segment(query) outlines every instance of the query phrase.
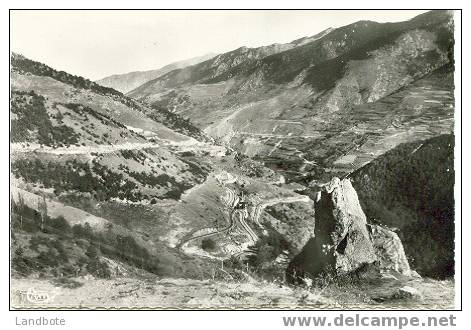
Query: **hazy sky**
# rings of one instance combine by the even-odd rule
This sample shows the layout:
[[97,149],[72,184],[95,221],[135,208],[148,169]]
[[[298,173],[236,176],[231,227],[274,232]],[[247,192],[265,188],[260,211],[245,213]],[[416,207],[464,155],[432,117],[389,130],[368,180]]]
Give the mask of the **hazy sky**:
[[305,36],[313,35],[329,27],[338,27],[360,20],[372,20],[380,22],[408,20],[424,11],[315,11],[11,11],[11,49],[27,57],[47,64],[55,69],[62,70],[94,80],[108,75],[133,71],[156,69],[172,62],[210,53],[222,53],[244,46],[253,47],[277,43],[284,43]]

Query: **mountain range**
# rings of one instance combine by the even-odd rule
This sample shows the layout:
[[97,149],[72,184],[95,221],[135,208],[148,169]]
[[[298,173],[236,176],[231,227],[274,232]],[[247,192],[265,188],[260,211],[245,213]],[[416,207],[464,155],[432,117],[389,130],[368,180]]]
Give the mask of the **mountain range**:
[[161,76],[171,71],[189,66],[191,66],[207,60],[215,56],[216,55],[211,53],[205,55],[172,63],[158,69],[143,71],[136,71],[123,74],[119,74],[108,76],[96,81],[96,83],[103,86],[112,88],[123,93],[127,93],[145,83]]
[[[329,29],[296,46],[296,42],[251,49],[243,47],[194,66],[172,71],[133,90],[127,95],[145,102],[155,109],[166,109],[188,119],[211,136],[249,156],[257,158],[276,169],[288,167],[284,175],[301,176],[313,171],[318,175],[327,168],[336,168],[338,164],[354,163],[352,170],[364,164],[370,153],[378,156],[382,145],[393,143],[389,137],[396,134],[402,136],[410,129],[410,112],[420,112],[421,116],[436,115],[452,118],[452,77],[449,64],[453,56],[453,25],[450,14],[445,11],[432,11],[402,23],[381,23],[362,21],[333,30]],[[435,93],[424,88],[414,88],[421,78],[429,80],[426,85],[437,79],[448,81],[439,83],[439,90]],[[395,108],[394,115],[383,102],[386,97],[401,98],[402,111]],[[434,127],[433,130],[449,131],[453,123],[444,121],[441,127]],[[433,136],[434,132],[415,133],[423,138]],[[396,130],[385,131],[395,119]],[[437,115],[435,105],[446,104]],[[405,138],[398,138],[396,143],[410,141]],[[359,155],[351,153],[360,148],[364,149]],[[364,119],[364,107],[369,108]],[[368,125],[361,125],[367,119]]]

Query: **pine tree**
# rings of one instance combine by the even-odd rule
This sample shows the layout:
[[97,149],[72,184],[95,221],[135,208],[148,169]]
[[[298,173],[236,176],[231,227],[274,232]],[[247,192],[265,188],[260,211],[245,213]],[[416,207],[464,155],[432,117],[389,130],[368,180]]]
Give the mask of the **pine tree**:
[[20,228],[23,229],[23,214],[25,210],[25,204],[23,195],[20,194],[20,192],[18,192],[18,198],[17,207],[19,215],[20,221]]
[[45,196],[43,194],[43,196],[38,198],[38,210],[40,214],[41,218],[41,231],[44,231],[46,216],[47,218],[47,205]]

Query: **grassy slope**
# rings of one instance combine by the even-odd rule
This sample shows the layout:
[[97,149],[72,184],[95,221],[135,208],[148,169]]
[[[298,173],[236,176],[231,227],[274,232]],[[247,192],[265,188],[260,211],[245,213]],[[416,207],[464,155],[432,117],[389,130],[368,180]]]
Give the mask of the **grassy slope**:
[[[87,194],[96,200],[108,200],[112,198],[128,199],[135,202],[161,198],[178,198],[183,191],[205,178],[205,170],[194,164],[189,163],[161,145],[192,141],[189,137],[175,132],[147,116],[141,105],[118,92],[98,85],[83,78],[57,71],[43,64],[29,60],[19,55],[12,54],[12,90],[11,105],[12,121],[11,142],[24,144],[13,150],[12,159],[12,172],[18,180],[46,190],[52,188],[54,194],[81,194],[85,199]],[[34,152],[24,149],[24,145],[29,145],[32,149],[42,146],[51,147],[47,150],[38,150]],[[175,114],[174,124],[181,121]]]
[[[14,242],[13,252],[17,255],[19,276],[75,276],[84,272],[100,277],[107,273],[105,263],[112,267],[118,261],[132,271],[141,269],[167,276],[180,275],[194,277],[209,270],[158,242],[158,237],[152,238],[135,231],[132,226],[123,227],[114,217],[104,219],[86,212],[92,210],[100,203],[116,203],[123,207],[131,202],[150,205],[162,202],[178,200],[182,192],[205,178],[207,167],[199,165],[198,161],[189,161],[162,145],[192,141],[189,137],[175,132],[145,114],[146,108],[118,92],[98,85],[83,78],[58,71],[15,54],[12,57],[11,140],[13,144],[11,157],[12,185],[26,190],[21,192],[22,197],[37,196],[29,205],[32,209],[38,209],[37,200],[44,195],[49,202],[50,223],[58,217],[64,228],[51,232],[37,229],[38,213],[33,210],[29,211],[32,224],[29,231],[15,225],[13,233],[18,240]],[[98,267],[98,273],[88,269],[87,264],[91,262],[85,254],[93,241],[100,238],[105,226],[112,227],[111,245],[117,244],[116,235],[124,235],[120,228],[137,242],[129,239],[128,243],[145,256],[145,249],[154,256],[158,254],[160,268],[145,267],[123,257],[104,250],[98,260],[94,259],[94,266]],[[86,221],[99,233],[92,237],[75,237],[69,228],[74,225],[83,226]],[[200,132],[190,125],[186,127],[180,118],[172,114],[170,121],[184,132],[190,127],[196,137]],[[166,114],[153,113],[153,117],[166,120]],[[116,253],[124,253],[128,248],[115,246]],[[54,260],[59,253],[63,258],[59,267]],[[76,239],[89,241],[77,246]],[[13,215],[13,222],[17,223],[18,215]],[[39,244],[30,245],[37,240]]]

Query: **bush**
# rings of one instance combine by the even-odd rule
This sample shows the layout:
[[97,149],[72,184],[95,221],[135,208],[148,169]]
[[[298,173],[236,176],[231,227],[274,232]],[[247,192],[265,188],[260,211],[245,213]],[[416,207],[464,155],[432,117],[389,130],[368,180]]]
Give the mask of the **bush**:
[[110,232],[103,234],[95,234],[90,227],[87,222],[84,226],[80,225],[74,225],[71,230],[76,238],[85,238],[92,243],[88,248],[86,254],[88,258],[92,259],[98,256],[99,252],[111,258],[116,259],[128,264],[157,274],[159,271],[159,259],[153,255],[150,254],[147,249],[139,245],[132,236],[115,235]]
[[64,164],[53,162],[43,162],[37,159],[23,159],[12,162],[11,167],[12,173],[17,177],[23,177],[27,182],[42,184],[46,187],[54,188],[56,193],[72,190],[84,193],[93,193],[98,200],[103,200],[115,197],[123,199],[125,198],[132,201],[137,201],[142,198],[141,194],[134,182],[125,180],[123,174],[114,172],[108,168],[96,162],[92,162],[92,164],[78,162],[77,160],[67,160]]
[[72,228],[72,232],[75,237],[80,238],[84,238],[88,240],[92,240],[94,237],[91,226],[90,227],[89,223],[85,223],[83,226],[79,224],[74,225]]
[[36,258],[37,263],[40,267],[40,269],[43,269],[49,267],[55,267],[59,266],[58,255],[51,249],[49,249],[48,252],[41,251],[37,257]]
[[105,262],[101,262],[98,258],[94,258],[87,264],[86,268],[89,273],[99,278],[110,278],[111,276],[111,271],[110,271],[107,263]]
[[23,257],[24,250],[20,247],[15,250],[15,251],[11,261],[11,267],[19,273],[24,276],[27,276],[31,274],[33,270],[33,266],[31,262],[28,258]]
[[59,234],[59,235],[66,236],[72,231],[71,227],[68,222],[63,216],[60,216],[56,218],[50,218],[47,222],[49,226],[53,228],[55,232]]
[[90,259],[94,259],[98,258],[98,250],[92,243],[88,248],[85,254]]
[[206,238],[202,240],[201,246],[203,250],[208,251],[214,251],[216,248],[216,244],[213,240],[209,238]]

